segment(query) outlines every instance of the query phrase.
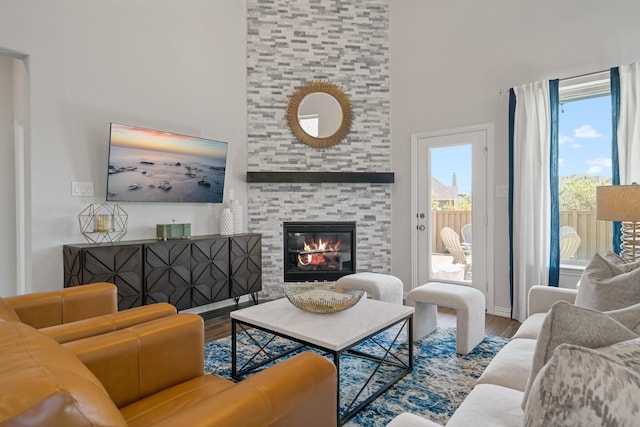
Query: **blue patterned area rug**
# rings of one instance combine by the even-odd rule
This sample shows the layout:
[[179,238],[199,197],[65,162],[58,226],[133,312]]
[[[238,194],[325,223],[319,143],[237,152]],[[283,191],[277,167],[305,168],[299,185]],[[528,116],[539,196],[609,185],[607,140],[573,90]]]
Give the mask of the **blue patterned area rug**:
[[[346,423],[347,427],[364,426],[371,427],[384,426],[397,415],[403,412],[410,412],[444,425],[473,387],[477,379],[494,356],[508,341],[507,338],[488,336],[469,355],[461,356],[456,354],[455,329],[439,329],[430,335],[414,343],[414,367],[412,371]],[[205,344],[205,371],[227,378],[231,377],[231,339],[227,338]],[[344,361],[341,357],[341,393],[348,393],[353,383],[357,383],[357,373],[366,370],[357,368],[368,361],[346,357]],[[247,353],[252,353],[250,346],[240,338],[238,346],[241,352],[246,349]],[[279,350],[286,349],[291,343],[281,339],[274,344]],[[371,350],[376,345],[366,342],[360,345],[360,349]],[[389,339],[393,331],[389,331],[388,336],[381,339]],[[398,346],[402,351],[403,345]]]

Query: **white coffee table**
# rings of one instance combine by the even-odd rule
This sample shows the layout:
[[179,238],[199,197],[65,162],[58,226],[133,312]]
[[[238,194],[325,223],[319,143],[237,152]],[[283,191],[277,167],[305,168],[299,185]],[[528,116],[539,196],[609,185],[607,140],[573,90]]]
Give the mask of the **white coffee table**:
[[[363,299],[353,307],[341,312],[329,314],[317,314],[301,311],[284,298],[234,311],[230,314],[232,321],[232,375],[234,379],[240,380],[283,357],[306,347],[312,347],[332,357],[338,371],[338,425],[343,424],[413,369],[413,307],[367,299]],[[342,402],[340,390],[340,355],[347,353],[352,356],[374,361],[376,365],[368,379],[353,399]],[[365,353],[354,349],[357,345],[371,339],[376,341],[376,346],[382,348],[381,344],[375,337],[397,324],[406,334],[396,334],[382,355]],[[265,355],[268,359],[253,363],[254,357],[238,369],[238,336],[243,333],[248,335],[256,350],[255,355]],[[300,344],[281,352],[272,355],[268,349],[271,340],[262,341],[253,337],[253,328],[263,331],[272,336],[278,336]],[[376,381],[380,386],[372,390],[370,382],[375,375],[379,374],[382,365],[394,369],[393,375],[383,381]],[[399,354],[397,343],[401,339],[406,339],[405,354]],[[365,388],[370,395],[365,400],[359,400]]]

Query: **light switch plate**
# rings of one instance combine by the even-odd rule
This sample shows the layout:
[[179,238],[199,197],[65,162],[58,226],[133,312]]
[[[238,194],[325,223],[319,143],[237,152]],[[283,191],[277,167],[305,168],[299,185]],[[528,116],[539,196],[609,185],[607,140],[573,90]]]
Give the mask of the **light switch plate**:
[[71,182],[71,195],[81,197],[90,197],[94,195],[94,187],[93,182]]

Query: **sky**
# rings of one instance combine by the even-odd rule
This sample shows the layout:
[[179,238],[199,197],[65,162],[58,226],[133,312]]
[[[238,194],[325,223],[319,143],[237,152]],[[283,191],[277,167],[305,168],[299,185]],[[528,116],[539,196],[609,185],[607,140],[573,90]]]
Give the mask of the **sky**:
[[227,143],[219,141],[155,130],[135,127],[121,124],[111,123],[110,142],[112,145],[127,148],[141,149],[174,153],[180,153],[192,155],[222,158],[226,156],[227,148]]
[[432,176],[446,186],[451,186],[453,173],[456,173],[456,176],[459,194],[468,194],[471,192],[472,160],[472,155],[471,144],[449,147],[437,148],[431,149],[431,168]]
[[611,161],[611,101],[609,95],[595,98],[564,103],[560,106],[559,125],[559,176],[570,176],[574,174],[584,174],[594,176],[611,177],[612,172]]
[[[570,176],[576,174],[611,177],[611,101],[609,95],[595,98],[569,102],[561,104],[559,116],[559,176]],[[451,186],[453,173],[456,173],[459,194],[467,194],[471,192],[471,179],[472,175],[471,158],[471,145],[459,146],[431,149],[431,167],[432,175],[445,185]]]

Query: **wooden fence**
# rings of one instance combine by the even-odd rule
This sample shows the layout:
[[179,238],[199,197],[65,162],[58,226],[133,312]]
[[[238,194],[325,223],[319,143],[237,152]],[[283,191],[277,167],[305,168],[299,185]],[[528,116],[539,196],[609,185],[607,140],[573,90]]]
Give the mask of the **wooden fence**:
[[612,249],[613,233],[613,227],[612,222],[606,221],[596,220],[595,211],[560,211],[560,225],[573,227],[581,239],[581,245],[576,255],[575,259],[588,261],[596,252],[602,254]]
[[[569,226],[575,229],[582,242],[580,247],[575,257],[576,260],[589,260],[595,252],[604,253],[612,248],[612,223],[609,221],[603,221],[595,220],[595,211],[560,211],[560,226]],[[446,248],[440,237],[440,231],[443,227],[447,226],[455,230],[462,238],[461,231],[461,227],[471,222],[471,211],[432,211],[432,248],[435,248],[435,253],[441,253],[446,252]],[[505,227],[509,226],[505,223]]]
[[445,227],[449,227],[456,231],[462,240],[461,228],[465,225],[471,223],[472,213],[471,211],[446,211],[434,210],[432,213],[432,248],[435,248],[435,253],[442,253],[446,252],[446,248],[441,238],[440,231]]

